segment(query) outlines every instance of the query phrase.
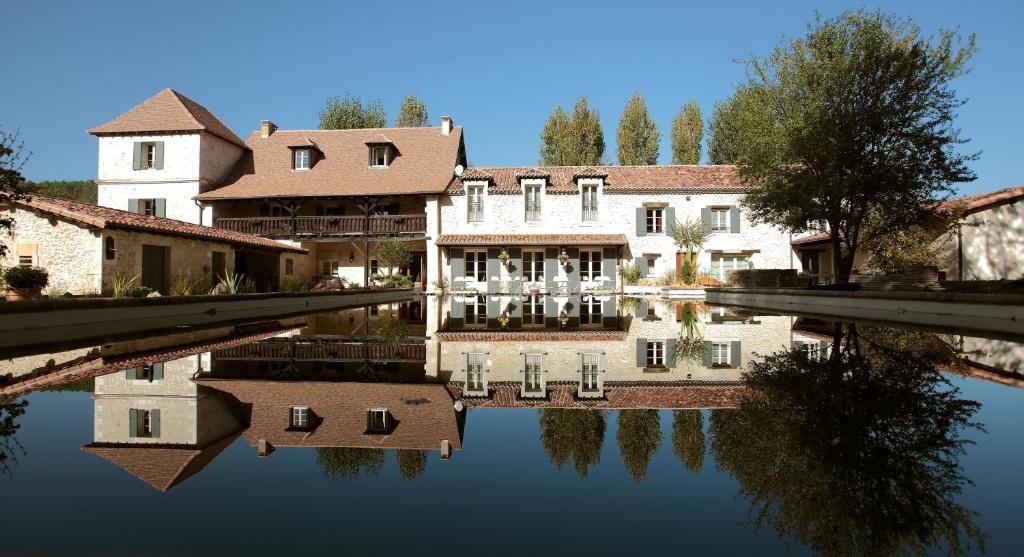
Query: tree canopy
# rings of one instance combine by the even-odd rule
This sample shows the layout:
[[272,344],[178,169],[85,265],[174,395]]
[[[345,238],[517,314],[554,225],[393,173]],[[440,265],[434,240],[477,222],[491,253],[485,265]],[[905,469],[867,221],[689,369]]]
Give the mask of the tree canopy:
[[[770,56],[748,60],[748,80],[741,95],[752,95],[739,104],[754,109],[736,118],[740,140],[737,160],[742,178],[757,186],[743,200],[751,219],[800,231],[812,229],[811,222],[827,222],[833,249],[833,264],[838,282],[847,282],[858,246],[871,238],[927,220],[936,202],[950,195],[954,184],[975,179],[967,164],[977,156],[961,154],[958,149],[965,141],[955,123],[955,111],[963,104],[951,86],[952,81],[966,72],[966,63],[976,50],[973,34],[964,41],[955,31],[941,31],[936,38],[923,35],[911,19],[899,19],[882,13],[855,10],[831,19],[818,18],[804,37],[779,45]],[[713,132],[716,141],[726,139]]]
[[646,475],[648,465],[662,442],[658,410],[642,409],[624,409],[619,411],[617,437],[620,452],[624,465],[636,482],[642,481]]
[[402,102],[396,122],[396,127],[425,127],[429,126],[429,118],[426,107],[425,102],[414,95],[410,95]]
[[694,100],[687,103],[674,118],[672,122],[671,135],[672,160],[673,164],[683,164],[692,165],[700,163],[704,126],[699,103]]
[[423,450],[401,449],[396,449],[394,453],[399,472],[404,479],[411,482],[424,473],[427,462],[427,452]]
[[16,418],[24,414],[29,401],[6,396],[0,396],[0,475],[12,476],[12,467],[17,461],[18,454],[24,454],[24,450],[15,437],[16,432],[20,429],[20,425],[16,423]]
[[643,96],[637,91],[629,100],[620,119],[616,135],[618,160],[620,165],[652,165],[657,163],[660,139],[660,133],[656,124],[649,114]]
[[571,459],[580,478],[586,478],[591,467],[596,466],[599,462],[606,427],[604,413],[598,410],[552,408],[540,410],[541,444],[554,465],[559,469]]
[[673,452],[686,469],[694,473],[698,473],[702,470],[705,451],[705,439],[703,429],[703,415],[701,410],[691,409],[687,410],[673,410],[673,429],[672,438]]
[[569,165],[584,166],[601,164],[604,155],[605,145],[598,112],[595,108],[589,108],[586,97],[581,97],[574,107],[571,117],[558,105],[545,124],[541,134],[540,165]]
[[345,482],[358,479],[363,476],[379,477],[385,460],[385,454],[382,449],[337,447],[317,447],[316,452],[316,462],[321,467],[325,478]]
[[771,120],[760,103],[764,100],[754,92],[750,86],[739,86],[728,100],[716,103],[709,126],[708,151],[710,164],[736,164],[739,160],[744,138],[749,134],[762,133],[772,133]]
[[343,129],[382,128],[387,126],[388,115],[384,110],[380,100],[376,99],[369,102],[364,106],[360,98],[346,93],[343,99],[336,96],[330,98],[326,101],[324,109],[319,113],[319,129]]
[[[23,199],[26,191],[25,180],[21,173],[23,167],[31,153],[26,150],[18,132],[8,132],[0,127],[0,204],[8,203],[15,200]],[[13,217],[3,215],[0,219],[0,231],[12,232],[14,221]],[[8,247],[4,242],[0,241],[0,258],[6,254]]]
[[93,180],[62,180],[60,181],[43,181],[37,182],[27,181],[24,186],[27,192],[66,199],[83,203],[96,204],[98,199],[97,186]]

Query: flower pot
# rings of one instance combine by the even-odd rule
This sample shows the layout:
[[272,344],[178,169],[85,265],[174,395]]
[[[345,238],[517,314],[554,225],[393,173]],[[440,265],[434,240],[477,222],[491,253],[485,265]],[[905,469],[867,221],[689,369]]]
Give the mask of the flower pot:
[[36,300],[40,298],[41,294],[41,288],[8,288],[5,293],[5,297],[7,301]]

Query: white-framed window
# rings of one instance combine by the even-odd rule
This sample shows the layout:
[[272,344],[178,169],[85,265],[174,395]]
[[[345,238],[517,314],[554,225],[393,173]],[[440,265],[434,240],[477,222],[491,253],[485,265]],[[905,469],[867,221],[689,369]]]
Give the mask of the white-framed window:
[[598,220],[598,186],[581,186],[582,210],[582,220],[585,222],[593,222]]
[[580,325],[601,325],[602,321],[602,302],[594,295],[589,297],[585,297],[581,300],[580,315]]
[[138,208],[139,214],[150,216],[157,216],[157,199],[138,199]]
[[370,258],[370,275],[376,274],[380,274],[380,265],[379,260],[374,258]]
[[647,222],[646,231],[649,234],[661,234],[665,232],[664,215],[664,207],[650,207],[646,209],[646,218]]
[[158,438],[160,423],[159,410],[139,409],[129,409],[129,421],[130,437],[153,438]]
[[486,250],[465,250],[465,277],[474,279],[478,282],[487,282],[487,254]]
[[582,363],[581,391],[587,393],[597,393],[600,389],[599,377],[600,369],[600,354],[596,353],[581,353]]
[[289,426],[292,428],[303,429],[309,426],[309,406],[292,406],[290,409],[290,419]]
[[485,392],[485,379],[484,375],[485,371],[486,354],[482,353],[469,353],[467,356],[467,370],[466,387],[465,391],[471,393],[481,393]]
[[522,275],[523,281],[530,282],[538,282],[543,281],[544,254],[544,250],[523,250],[523,268]]
[[544,300],[543,296],[538,295],[536,296],[527,296],[523,302],[523,326],[539,326],[544,324]]
[[543,380],[544,354],[525,354],[525,361],[524,391],[528,393],[539,393],[543,391]]
[[151,169],[156,167],[156,142],[147,142],[142,144],[142,169]]
[[802,342],[797,344],[797,349],[803,352],[809,361],[821,361],[827,358],[827,349],[818,343],[810,343]]
[[730,365],[730,343],[726,342],[711,342],[711,361],[713,365],[719,365],[726,366]]
[[478,185],[467,186],[467,218],[469,222],[482,222],[484,219],[484,186]]
[[370,150],[370,166],[374,168],[386,168],[388,165],[388,158],[389,150],[387,145],[373,145]]
[[729,271],[736,270],[742,270],[750,268],[749,254],[711,254],[711,262],[710,271],[711,275],[722,281],[726,280],[726,276]]
[[665,365],[665,345],[664,341],[648,341],[646,348],[646,365],[649,367],[660,367]]
[[321,272],[324,277],[330,277],[337,276],[338,270],[340,266],[340,262],[336,260],[325,260],[321,262]]
[[643,257],[645,257],[647,264],[647,277],[652,277],[656,276],[656,267],[658,255],[647,254]]
[[372,433],[379,434],[388,432],[390,424],[389,413],[386,408],[372,408],[367,410],[367,433]]
[[729,221],[729,208],[711,208],[711,230],[714,232],[727,232],[730,230]]
[[311,153],[310,149],[303,148],[303,149],[294,149],[294,169],[298,171],[305,171],[310,169]]
[[542,217],[541,206],[541,195],[542,189],[540,185],[524,185],[525,214],[525,221],[532,222],[540,221]]
[[596,280],[601,276],[602,258],[602,251],[599,249],[580,249],[580,280]]
[[486,325],[487,320],[486,311],[486,297],[482,295],[468,297],[465,303],[465,325]]

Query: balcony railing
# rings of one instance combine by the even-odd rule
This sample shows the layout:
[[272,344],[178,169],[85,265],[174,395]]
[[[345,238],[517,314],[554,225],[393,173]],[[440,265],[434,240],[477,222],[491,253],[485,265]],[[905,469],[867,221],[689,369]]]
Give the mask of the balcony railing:
[[309,237],[324,237],[405,234],[426,234],[426,214],[411,214],[409,215],[375,215],[368,218],[361,216],[319,216],[223,218],[215,219],[214,227],[272,238]]
[[215,351],[215,357],[220,360],[316,362],[339,362],[368,360],[385,361],[424,361],[426,357],[426,346],[421,343],[404,343],[397,347],[366,341],[329,341],[295,342],[270,340]]

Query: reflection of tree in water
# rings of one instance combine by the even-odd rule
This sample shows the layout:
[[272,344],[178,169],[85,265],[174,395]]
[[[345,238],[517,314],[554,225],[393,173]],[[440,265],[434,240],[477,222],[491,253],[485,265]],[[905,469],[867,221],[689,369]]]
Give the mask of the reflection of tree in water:
[[15,423],[15,419],[24,414],[29,401],[6,397],[0,397],[0,474],[12,477],[12,462],[16,464],[18,453],[24,454],[24,450],[17,440],[14,435],[21,426]]
[[400,473],[403,478],[411,482],[424,473],[427,461],[427,451],[420,450],[395,449],[395,458]]
[[649,463],[662,441],[658,410],[630,409],[619,411],[617,439],[623,462],[636,482],[642,481],[645,476]]
[[316,461],[327,479],[345,481],[358,479],[362,476],[378,477],[384,464],[385,455],[382,449],[338,447],[322,447],[316,449]]
[[958,398],[959,392],[938,372],[930,359],[861,338],[852,326],[843,333],[838,328],[831,355],[823,361],[811,361],[800,351],[780,352],[753,363],[744,379],[754,392],[735,410],[713,411],[711,418],[712,449],[718,465],[734,475],[751,504],[750,515],[754,525],[774,528],[781,536],[807,545],[821,555],[892,555],[923,554],[927,548],[946,545],[950,554],[963,554],[975,546],[983,550],[984,536],[973,522],[975,514],[955,501],[967,480],[957,460],[969,442],[959,437],[964,430],[978,426],[970,421],[980,404]]
[[571,458],[580,477],[587,478],[590,467],[598,465],[604,438],[605,426],[604,412],[597,410],[573,409],[540,409],[541,443],[552,462],[559,470]]
[[673,433],[672,438],[673,452],[686,469],[694,473],[699,473],[702,468],[705,451],[705,441],[703,429],[703,416],[700,410],[693,409],[691,410],[677,410],[673,412]]

